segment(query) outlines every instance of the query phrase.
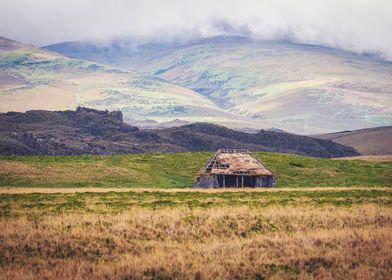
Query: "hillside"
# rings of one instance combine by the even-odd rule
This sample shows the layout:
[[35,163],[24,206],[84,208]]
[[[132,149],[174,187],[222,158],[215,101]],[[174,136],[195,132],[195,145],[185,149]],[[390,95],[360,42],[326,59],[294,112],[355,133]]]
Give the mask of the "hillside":
[[[189,188],[192,184],[192,177],[202,165],[212,154],[211,152],[192,152],[190,153],[144,154],[99,156],[95,155],[75,156],[56,156],[0,157],[0,188],[11,187],[24,187],[35,188],[39,187],[62,188],[88,187],[111,188]],[[254,154],[277,174],[277,187],[362,187],[392,187],[392,163],[376,163],[361,161],[334,160],[275,153],[262,153],[258,152]]]
[[[334,49],[311,45],[302,45],[285,42],[257,42],[245,37],[236,37],[216,37],[187,42],[137,44],[131,40],[118,40],[104,46],[88,42],[71,42],[52,45],[46,48],[68,56],[112,65],[133,70],[171,82],[193,90],[206,97],[223,110],[253,120],[254,124],[261,123],[300,134],[311,133],[325,133],[342,130],[350,130],[368,127],[392,125],[392,64],[371,57]],[[210,121],[216,122],[213,117]]]
[[78,107],[77,111],[28,111],[24,113],[11,112],[0,115],[0,154],[7,155],[64,155],[87,154],[113,154],[159,152],[212,151],[222,148],[244,148],[257,151],[265,151],[297,154],[320,157],[338,157],[359,155],[354,149],[326,140],[280,132],[262,130],[255,134],[245,133],[220,126],[206,123],[198,123],[177,127],[151,130],[147,129],[140,129],[123,122],[123,114],[119,111],[110,112]]
[[107,110],[121,110],[124,115],[124,119],[130,122],[136,120],[168,121],[180,117],[194,121],[214,119],[224,122],[240,123],[244,125],[249,125],[245,118],[223,111],[206,98],[194,91],[171,83],[158,78],[154,78],[131,71],[110,67],[95,63],[68,58],[56,53],[0,37],[0,112],[35,110],[55,110],[76,109],[78,105]]
[[327,139],[343,145],[350,146],[354,148],[363,155],[392,155],[392,125],[387,127],[381,127],[358,130],[350,131],[344,131],[335,133],[316,135],[313,136],[322,139]]

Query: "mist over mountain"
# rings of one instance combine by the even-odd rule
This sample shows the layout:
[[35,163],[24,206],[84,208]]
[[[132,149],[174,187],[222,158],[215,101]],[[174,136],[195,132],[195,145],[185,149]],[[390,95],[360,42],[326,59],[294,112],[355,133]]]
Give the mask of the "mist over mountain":
[[126,36],[138,42],[155,41],[160,42],[177,40],[186,41],[208,37],[246,34],[255,39],[268,40],[286,40],[297,43],[320,45],[362,53],[375,53],[388,60],[392,60],[392,38],[390,34],[392,23],[392,2],[388,0],[363,0],[359,1],[349,0],[344,1],[336,0],[299,0],[295,1],[279,0],[245,0],[241,1],[231,0],[201,0],[197,1],[171,0],[165,1],[153,0],[137,1],[120,0],[106,1],[86,0],[82,1],[74,0],[62,1],[40,0],[31,1],[17,0],[2,0],[0,12],[0,35],[40,46],[66,41],[98,40],[103,43]]

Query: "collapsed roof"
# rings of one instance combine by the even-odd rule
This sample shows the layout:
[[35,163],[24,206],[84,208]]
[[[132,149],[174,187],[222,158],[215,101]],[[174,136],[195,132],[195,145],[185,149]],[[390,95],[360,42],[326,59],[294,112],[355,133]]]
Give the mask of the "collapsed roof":
[[238,149],[220,149],[212,156],[200,170],[198,173],[200,175],[204,174],[219,175],[240,175],[263,176],[270,176],[275,175],[258,160],[254,157],[251,154],[248,150]]

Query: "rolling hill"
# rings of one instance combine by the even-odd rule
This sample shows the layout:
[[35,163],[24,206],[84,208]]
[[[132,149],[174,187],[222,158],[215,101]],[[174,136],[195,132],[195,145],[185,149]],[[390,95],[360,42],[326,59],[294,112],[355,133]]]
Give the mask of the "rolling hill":
[[243,148],[258,151],[263,151],[287,153],[329,158],[360,155],[353,148],[344,146],[331,141],[281,132],[269,131],[262,130],[255,134],[247,133],[208,123],[198,123],[177,127],[162,129],[140,129],[123,122],[123,114],[119,111],[110,112],[78,107],[77,111],[49,111],[37,110],[24,113],[11,112],[0,115],[0,154],[5,155],[69,155],[92,154],[116,154],[158,152],[212,151],[222,148]]
[[313,136],[322,139],[327,139],[343,145],[350,146],[354,148],[363,155],[392,155],[392,126],[388,126],[386,127],[381,127],[365,129],[350,131],[344,131],[335,133],[316,135]]
[[71,57],[103,63],[136,71],[165,80],[190,89],[208,98],[218,107],[235,115],[242,116],[257,123],[265,123],[278,128],[302,134],[308,133],[323,133],[369,127],[392,125],[392,63],[378,60],[373,57],[314,45],[302,45],[285,42],[258,42],[245,37],[233,36],[207,38],[189,42],[137,44],[131,40],[118,40],[105,45],[88,42],[71,42],[52,45],[45,48]]
[[158,78],[154,78],[131,71],[65,57],[63,55],[0,37],[0,112],[16,111],[21,112],[28,110],[54,110],[75,109],[80,105],[99,109],[120,110],[124,113],[124,119],[130,122],[134,122],[134,120],[169,121],[176,118],[182,118],[192,121],[207,121],[211,119],[228,123],[239,123],[243,126],[253,126],[244,118],[222,110],[205,97],[194,91]]

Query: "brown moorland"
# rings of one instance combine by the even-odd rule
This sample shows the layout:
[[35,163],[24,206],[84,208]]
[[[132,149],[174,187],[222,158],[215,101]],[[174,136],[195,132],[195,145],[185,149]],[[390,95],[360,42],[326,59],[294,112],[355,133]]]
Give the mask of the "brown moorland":
[[390,279],[392,275],[392,242],[390,236],[392,229],[391,191],[383,189],[355,190],[338,189],[321,191],[245,192],[193,192],[156,192],[45,194],[0,194],[0,279],[170,279],[330,279]]
[[391,163],[392,161],[392,155],[380,155],[378,156],[362,156],[346,157],[334,158],[337,160],[360,160],[374,162],[380,162]]
[[355,148],[362,155],[392,155],[392,126],[386,126],[384,127],[380,127],[364,129],[349,131],[345,131],[333,133],[314,135],[314,137],[331,140],[337,143]]

